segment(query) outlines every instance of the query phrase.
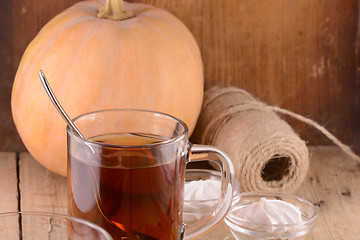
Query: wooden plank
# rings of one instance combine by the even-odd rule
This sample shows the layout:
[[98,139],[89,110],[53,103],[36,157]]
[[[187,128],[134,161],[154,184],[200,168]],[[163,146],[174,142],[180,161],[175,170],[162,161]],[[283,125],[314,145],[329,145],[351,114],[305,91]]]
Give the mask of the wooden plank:
[[17,176],[17,171],[16,154],[8,152],[0,152],[0,193],[1,191],[0,212],[18,211],[18,196],[17,181],[18,183]]
[[341,150],[335,147],[318,147],[310,149],[312,154],[310,169],[306,179],[299,190],[297,191],[297,195],[305,198],[317,205],[319,216],[317,220],[317,224],[312,233],[309,239],[320,240],[324,240],[359,239],[360,233],[360,183],[360,164],[351,159],[343,154]]
[[21,202],[21,211],[36,211],[51,212],[67,214],[67,182],[66,178],[51,172],[46,169],[32,158],[30,154],[26,153],[21,153],[19,162],[20,174],[20,183],[21,194],[20,198]]
[[[20,180],[19,183],[21,191],[20,200],[21,205],[20,207],[22,211],[54,212],[57,213],[67,214],[67,183],[66,178],[55,174],[46,169],[32,158],[29,153],[21,153],[19,163],[19,176]],[[40,223],[46,225],[48,224],[46,219],[40,219],[22,218],[22,235],[25,237],[30,237],[34,239],[47,239],[48,237],[43,234],[36,224]]]
[[[0,191],[1,193],[0,210],[1,213],[6,212],[14,212],[18,211],[18,186],[16,154],[8,152],[0,152]],[[7,229],[8,232],[0,231],[0,239],[16,239],[16,236],[19,236],[19,228],[18,221],[17,217],[11,218],[4,218],[0,217],[0,225],[2,229]]]

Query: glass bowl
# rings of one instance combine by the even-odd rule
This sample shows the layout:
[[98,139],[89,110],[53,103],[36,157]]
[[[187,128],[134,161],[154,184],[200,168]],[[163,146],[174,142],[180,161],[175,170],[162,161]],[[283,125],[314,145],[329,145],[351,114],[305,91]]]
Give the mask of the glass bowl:
[[[231,231],[237,240],[270,239],[276,240],[281,239],[295,240],[305,239],[305,236],[312,230],[315,225],[317,214],[315,206],[307,200],[291,195],[279,193],[251,192],[246,193],[240,193],[237,202],[231,208],[225,219],[225,223],[230,227]],[[242,208],[254,202],[258,202],[261,198],[265,198],[268,200],[281,200],[292,204],[299,208],[302,216],[302,222],[293,224],[263,224],[247,221],[237,216],[237,212]]]
[[[185,195],[183,211],[183,219],[185,224],[193,223],[201,219],[210,215],[217,205],[219,198],[215,197],[216,198],[207,198],[205,193],[203,199],[187,199],[186,196],[187,187],[186,184],[193,181],[206,180],[213,180],[218,181],[220,187],[221,181],[221,176],[219,171],[206,169],[187,169],[185,175],[185,182],[184,195]],[[234,184],[234,188],[233,205],[236,197],[239,193],[239,183],[235,180]],[[218,191],[220,195],[220,190],[216,188],[217,189],[207,189],[207,192],[212,191]]]
[[101,227],[95,224],[82,219],[60,214],[40,212],[8,212],[4,213],[0,213],[0,239],[14,240],[23,239],[32,239],[40,240],[44,239],[59,240],[69,239],[70,240],[112,240],[112,237]]

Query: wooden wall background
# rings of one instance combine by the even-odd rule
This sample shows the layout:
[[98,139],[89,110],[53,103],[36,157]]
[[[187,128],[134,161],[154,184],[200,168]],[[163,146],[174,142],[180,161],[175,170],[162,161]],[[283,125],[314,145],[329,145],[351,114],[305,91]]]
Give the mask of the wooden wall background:
[[[359,47],[358,25],[359,17],[359,0],[206,0],[132,0],[132,2],[143,2],[167,9],[183,21],[193,33],[201,49],[205,70],[205,89],[217,84],[235,86],[245,89],[262,101],[285,108],[313,119],[325,127],[356,151],[360,153],[360,79],[358,73],[360,68],[358,51]],[[10,100],[12,82],[21,57],[27,45],[34,37],[42,26],[58,13],[79,0],[0,0],[0,123],[0,151],[21,151],[25,150],[15,128],[11,117]],[[291,119],[287,119],[304,140],[311,144],[329,144],[329,141],[314,129]]]

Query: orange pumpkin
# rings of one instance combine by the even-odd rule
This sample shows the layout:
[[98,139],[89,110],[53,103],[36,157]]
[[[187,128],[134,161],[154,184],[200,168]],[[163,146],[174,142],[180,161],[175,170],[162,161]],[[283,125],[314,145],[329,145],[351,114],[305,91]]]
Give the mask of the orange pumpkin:
[[18,131],[26,147],[35,159],[52,171],[65,176],[66,172],[66,124],[52,104],[41,84],[38,75],[40,68],[44,71],[53,90],[59,101],[70,116],[74,117],[87,112],[101,109],[122,108],[136,108],[160,111],[173,115],[183,120],[188,126],[191,134],[195,126],[201,107],[203,95],[203,72],[200,52],[197,44],[190,32],[178,19],[166,11],[149,5],[122,2],[122,0],[108,0],[103,7],[104,2],[91,0],[77,3],[54,18],[44,26],[27,48],[22,58],[14,80],[11,103],[13,118]]

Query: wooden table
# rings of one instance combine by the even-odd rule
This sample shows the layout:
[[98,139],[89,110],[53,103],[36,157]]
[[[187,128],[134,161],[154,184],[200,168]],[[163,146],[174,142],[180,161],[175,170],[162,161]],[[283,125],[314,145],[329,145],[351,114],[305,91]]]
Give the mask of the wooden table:
[[[360,239],[360,164],[344,155],[343,152],[336,147],[328,146],[320,146],[316,147],[310,147],[311,157],[311,163],[309,172],[301,188],[294,194],[307,199],[316,205],[319,213],[316,226],[307,239],[326,240],[332,239],[337,240],[343,239],[347,240]],[[41,211],[61,213],[67,213],[67,185],[66,178],[57,175],[47,170],[38,163],[27,153],[19,153],[1,152],[0,157],[0,189],[1,193],[0,212],[11,211]],[[222,223],[200,239],[234,239],[224,223]]]

